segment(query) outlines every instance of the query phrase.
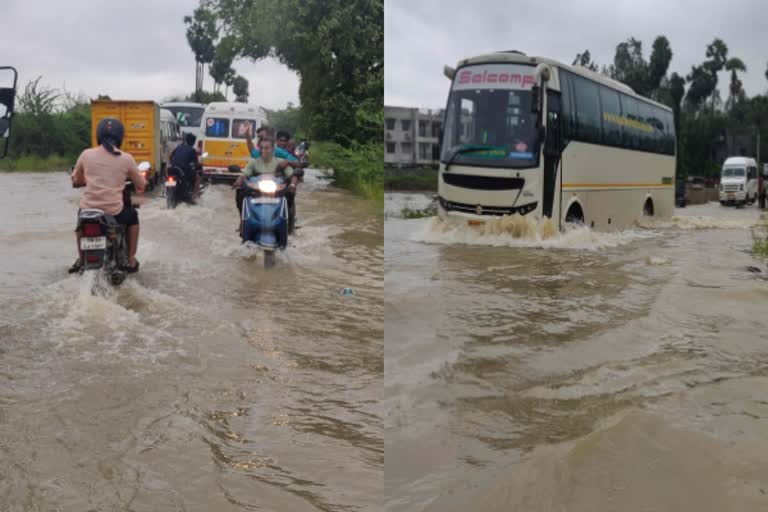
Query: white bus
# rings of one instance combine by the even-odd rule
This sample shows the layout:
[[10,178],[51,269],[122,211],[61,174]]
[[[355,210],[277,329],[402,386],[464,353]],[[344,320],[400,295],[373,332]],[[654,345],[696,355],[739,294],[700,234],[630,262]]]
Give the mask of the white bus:
[[665,217],[671,215],[674,207],[675,141],[673,114],[670,108],[638,95],[630,87],[580,67],[573,67],[545,58],[527,56],[519,52],[499,52],[460,61],[456,69],[445,66],[445,74],[452,82],[445,115],[438,188],[439,214],[445,220],[479,224],[495,216],[517,214],[553,219],[562,231],[565,222],[581,222],[598,230],[623,229],[645,215]]
[[204,103],[182,102],[171,102],[162,104],[161,108],[171,111],[179,124],[183,134],[193,133],[199,141],[202,134],[201,126],[203,116],[206,106]]

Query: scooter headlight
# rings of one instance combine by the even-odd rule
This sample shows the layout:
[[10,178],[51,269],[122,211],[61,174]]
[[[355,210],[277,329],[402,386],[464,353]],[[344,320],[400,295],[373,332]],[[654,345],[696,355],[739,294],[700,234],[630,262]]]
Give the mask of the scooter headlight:
[[258,182],[258,188],[260,192],[270,194],[275,193],[276,189],[277,189],[277,185],[274,181],[270,180],[266,180]]

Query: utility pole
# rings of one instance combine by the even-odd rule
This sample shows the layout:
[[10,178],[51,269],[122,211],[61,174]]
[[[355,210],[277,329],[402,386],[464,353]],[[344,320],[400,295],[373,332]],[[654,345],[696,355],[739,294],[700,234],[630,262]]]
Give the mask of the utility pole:
[[758,124],[757,131],[757,204],[761,210],[765,208],[765,170],[762,163],[760,163],[760,127]]

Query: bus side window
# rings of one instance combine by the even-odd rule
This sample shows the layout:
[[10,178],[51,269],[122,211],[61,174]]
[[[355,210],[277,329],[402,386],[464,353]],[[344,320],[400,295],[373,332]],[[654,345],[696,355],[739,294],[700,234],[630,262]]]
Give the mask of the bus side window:
[[582,77],[574,76],[573,83],[577,124],[577,133],[578,139],[587,142],[601,143],[602,135],[602,127],[600,111],[598,87],[597,83]]
[[573,107],[573,102],[571,88],[571,76],[567,71],[560,70],[560,83],[562,99],[562,137],[565,139],[571,139],[575,131],[574,127],[575,117],[575,113]]
[[618,92],[603,86],[599,86],[600,93],[602,116],[603,138],[603,143],[614,146],[621,146],[622,133],[621,116],[621,111]]

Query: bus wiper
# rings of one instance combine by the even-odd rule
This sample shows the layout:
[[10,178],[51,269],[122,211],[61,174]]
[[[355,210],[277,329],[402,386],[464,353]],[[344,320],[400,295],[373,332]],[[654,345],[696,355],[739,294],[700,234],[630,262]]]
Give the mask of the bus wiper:
[[448,170],[449,166],[453,163],[457,156],[461,154],[489,149],[489,146],[475,145],[464,145],[466,146],[461,146],[454,150],[446,161],[445,164],[445,170]]

